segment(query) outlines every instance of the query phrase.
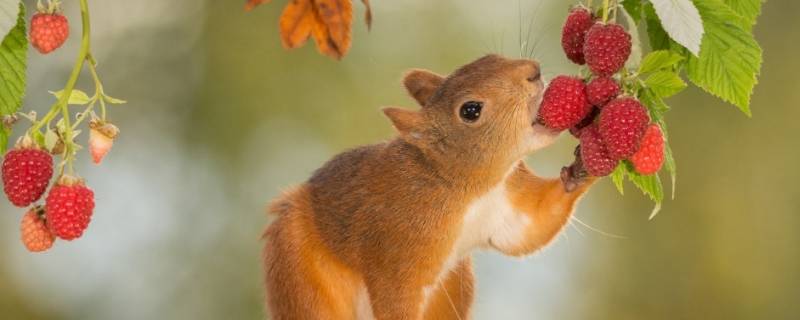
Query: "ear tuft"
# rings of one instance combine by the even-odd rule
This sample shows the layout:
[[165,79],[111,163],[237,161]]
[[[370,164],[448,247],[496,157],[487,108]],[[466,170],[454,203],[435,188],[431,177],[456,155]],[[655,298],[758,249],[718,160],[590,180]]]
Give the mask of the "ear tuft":
[[423,117],[420,112],[392,107],[384,107],[382,110],[386,116],[390,119],[393,125],[402,136],[417,134],[422,130]]
[[444,78],[439,75],[429,71],[420,69],[415,69],[408,72],[405,76],[403,82],[408,92],[421,106],[425,106],[430,98],[443,82]]

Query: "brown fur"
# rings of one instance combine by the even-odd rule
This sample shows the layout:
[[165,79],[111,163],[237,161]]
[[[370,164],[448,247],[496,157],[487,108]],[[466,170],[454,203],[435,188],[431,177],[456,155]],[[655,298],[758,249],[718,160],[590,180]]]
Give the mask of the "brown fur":
[[[365,290],[376,319],[467,319],[474,294],[470,257],[459,259],[451,270],[443,270],[462,232],[462,222],[470,203],[501,183],[506,185],[510,204],[535,222],[526,228],[524,240],[507,247],[498,247],[488,239],[490,245],[507,254],[517,256],[531,253],[549,243],[566,223],[577,200],[591,183],[584,183],[575,192],[566,192],[559,180],[538,178],[519,161],[535,149],[547,144],[540,128],[531,131],[537,101],[542,89],[538,65],[530,60],[511,60],[491,54],[465,66],[446,78],[421,70],[411,71],[403,81],[408,91],[422,106],[420,112],[387,107],[384,111],[399,132],[399,137],[388,142],[354,149],[336,156],[313,174],[307,182],[275,200],[269,210],[279,216],[265,231],[264,265],[268,307],[273,319],[353,319],[357,316],[359,290]],[[482,101],[484,106],[481,116],[475,123],[466,123],[457,116],[460,106],[467,101]],[[425,288],[434,288],[426,298]]]

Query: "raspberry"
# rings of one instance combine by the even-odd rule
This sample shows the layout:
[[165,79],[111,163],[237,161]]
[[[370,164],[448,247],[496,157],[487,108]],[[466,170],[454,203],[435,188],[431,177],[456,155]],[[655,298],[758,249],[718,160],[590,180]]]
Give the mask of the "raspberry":
[[594,123],[594,121],[599,113],[600,113],[600,109],[596,107],[592,107],[591,112],[580,122],[574,126],[569,129],[569,131],[574,137],[579,138],[581,130],[586,127]]
[[68,176],[64,176],[59,183],[54,186],[50,191],[46,199],[47,224],[51,231],[57,236],[65,240],[72,240],[81,236],[84,230],[88,227],[94,207],[94,193],[80,181],[75,178]]
[[89,125],[91,129],[90,131],[89,144],[89,150],[95,164],[99,164],[103,158],[110,150],[113,145],[114,139],[119,132],[118,128],[112,124],[99,121],[92,121]]
[[49,13],[41,12],[34,15],[31,19],[30,36],[31,43],[41,54],[48,54],[61,46],[67,40],[69,33],[69,25],[66,17],[57,13]]
[[47,227],[41,215],[42,211],[40,207],[30,209],[23,217],[20,226],[21,233],[21,240],[27,249],[32,252],[40,252],[45,251],[52,247],[55,240],[55,237]]
[[562,30],[562,35],[561,42],[563,50],[568,58],[575,63],[581,65],[585,64],[583,49],[586,34],[593,25],[595,23],[591,13],[586,8],[575,8],[569,14]]
[[618,161],[610,158],[601,138],[596,125],[592,125],[581,130],[580,141],[580,153],[582,162],[584,167],[589,174],[593,176],[600,177],[608,175],[616,168]]
[[659,126],[655,124],[651,124],[646,130],[641,142],[639,150],[629,159],[637,172],[643,175],[648,175],[653,174],[659,171],[664,161],[664,142],[663,135]]
[[613,79],[609,77],[598,77],[589,82],[587,86],[587,98],[590,103],[595,106],[601,107],[617,96],[619,94],[620,88],[619,84]]
[[45,151],[36,148],[24,147],[20,147],[11,150],[6,153],[2,166],[2,177],[4,186],[4,190],[11,203],[19,207],[24,207],[29,205],[40,198],[46,189],[53,172],[53,165],[51,155]]
[[544,93],[539,115],[544,123],[547,127],[555,130],[564,130],[573,126],[579,122],[591,111],[591,107],[586,98],[585,85],[581,79],[567,76],[559,76],[553,79]]
[[621,98],[609,102],[602,110],[599,116],[599,131],[607,148],[611,158],[617,160],[621,160],[629,157],[635,153],[639,148],[640,141],[645,132],[647,126],[650,121],[647,112],[640,102],[632,98]]
[[631,36],[620,25],[597,23],[587,32],[584,47],[584,54],[586,62],[593,73],[599,76],[609,76],[617,72],[623,67],[631,52]]

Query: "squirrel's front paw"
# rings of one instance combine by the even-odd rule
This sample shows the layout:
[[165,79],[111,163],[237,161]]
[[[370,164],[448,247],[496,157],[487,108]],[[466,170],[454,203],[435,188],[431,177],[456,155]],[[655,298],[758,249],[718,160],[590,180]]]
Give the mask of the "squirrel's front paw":
[[568,193],[574,191],[580,186],[593,180],[583,166],[580,154],[580,149],[576,147],[575,154],[575,161],[570,165],[562,168],[560,176],[565,189]]

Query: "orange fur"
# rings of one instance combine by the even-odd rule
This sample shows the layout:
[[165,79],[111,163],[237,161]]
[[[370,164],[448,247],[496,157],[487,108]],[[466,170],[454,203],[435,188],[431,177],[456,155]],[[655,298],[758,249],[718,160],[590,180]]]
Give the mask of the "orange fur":
[[[399,132],[399,137],[389,142],[357,148],[336,156],[313,174],[308,181],[277,199],[269,209],[279,217],[265,231],[264,267],[268,309],[274,319],[356,319],[373,317],[377,319],[467,319],[473,298],[473,280],[469,251],[478,247],[493,247],[509,255],[529,254],[551,241],[567,221],[579,196],[589,187],[586,182],[573,192],[566,192],[560,181],[535,177],[520,161],[523,157],[551,142],[556,135],[533,124],[542,87],[537,63],[527,60],[513,60],[491,55],[464,66],[446,78],[418,69],[407,74],[404,83],[408,91],[423,108],[417,111],[388,108],[384,111]],[[466,123],[459,116],[459,109],[466,101],[480,101],[483,105],[480,119]]]

